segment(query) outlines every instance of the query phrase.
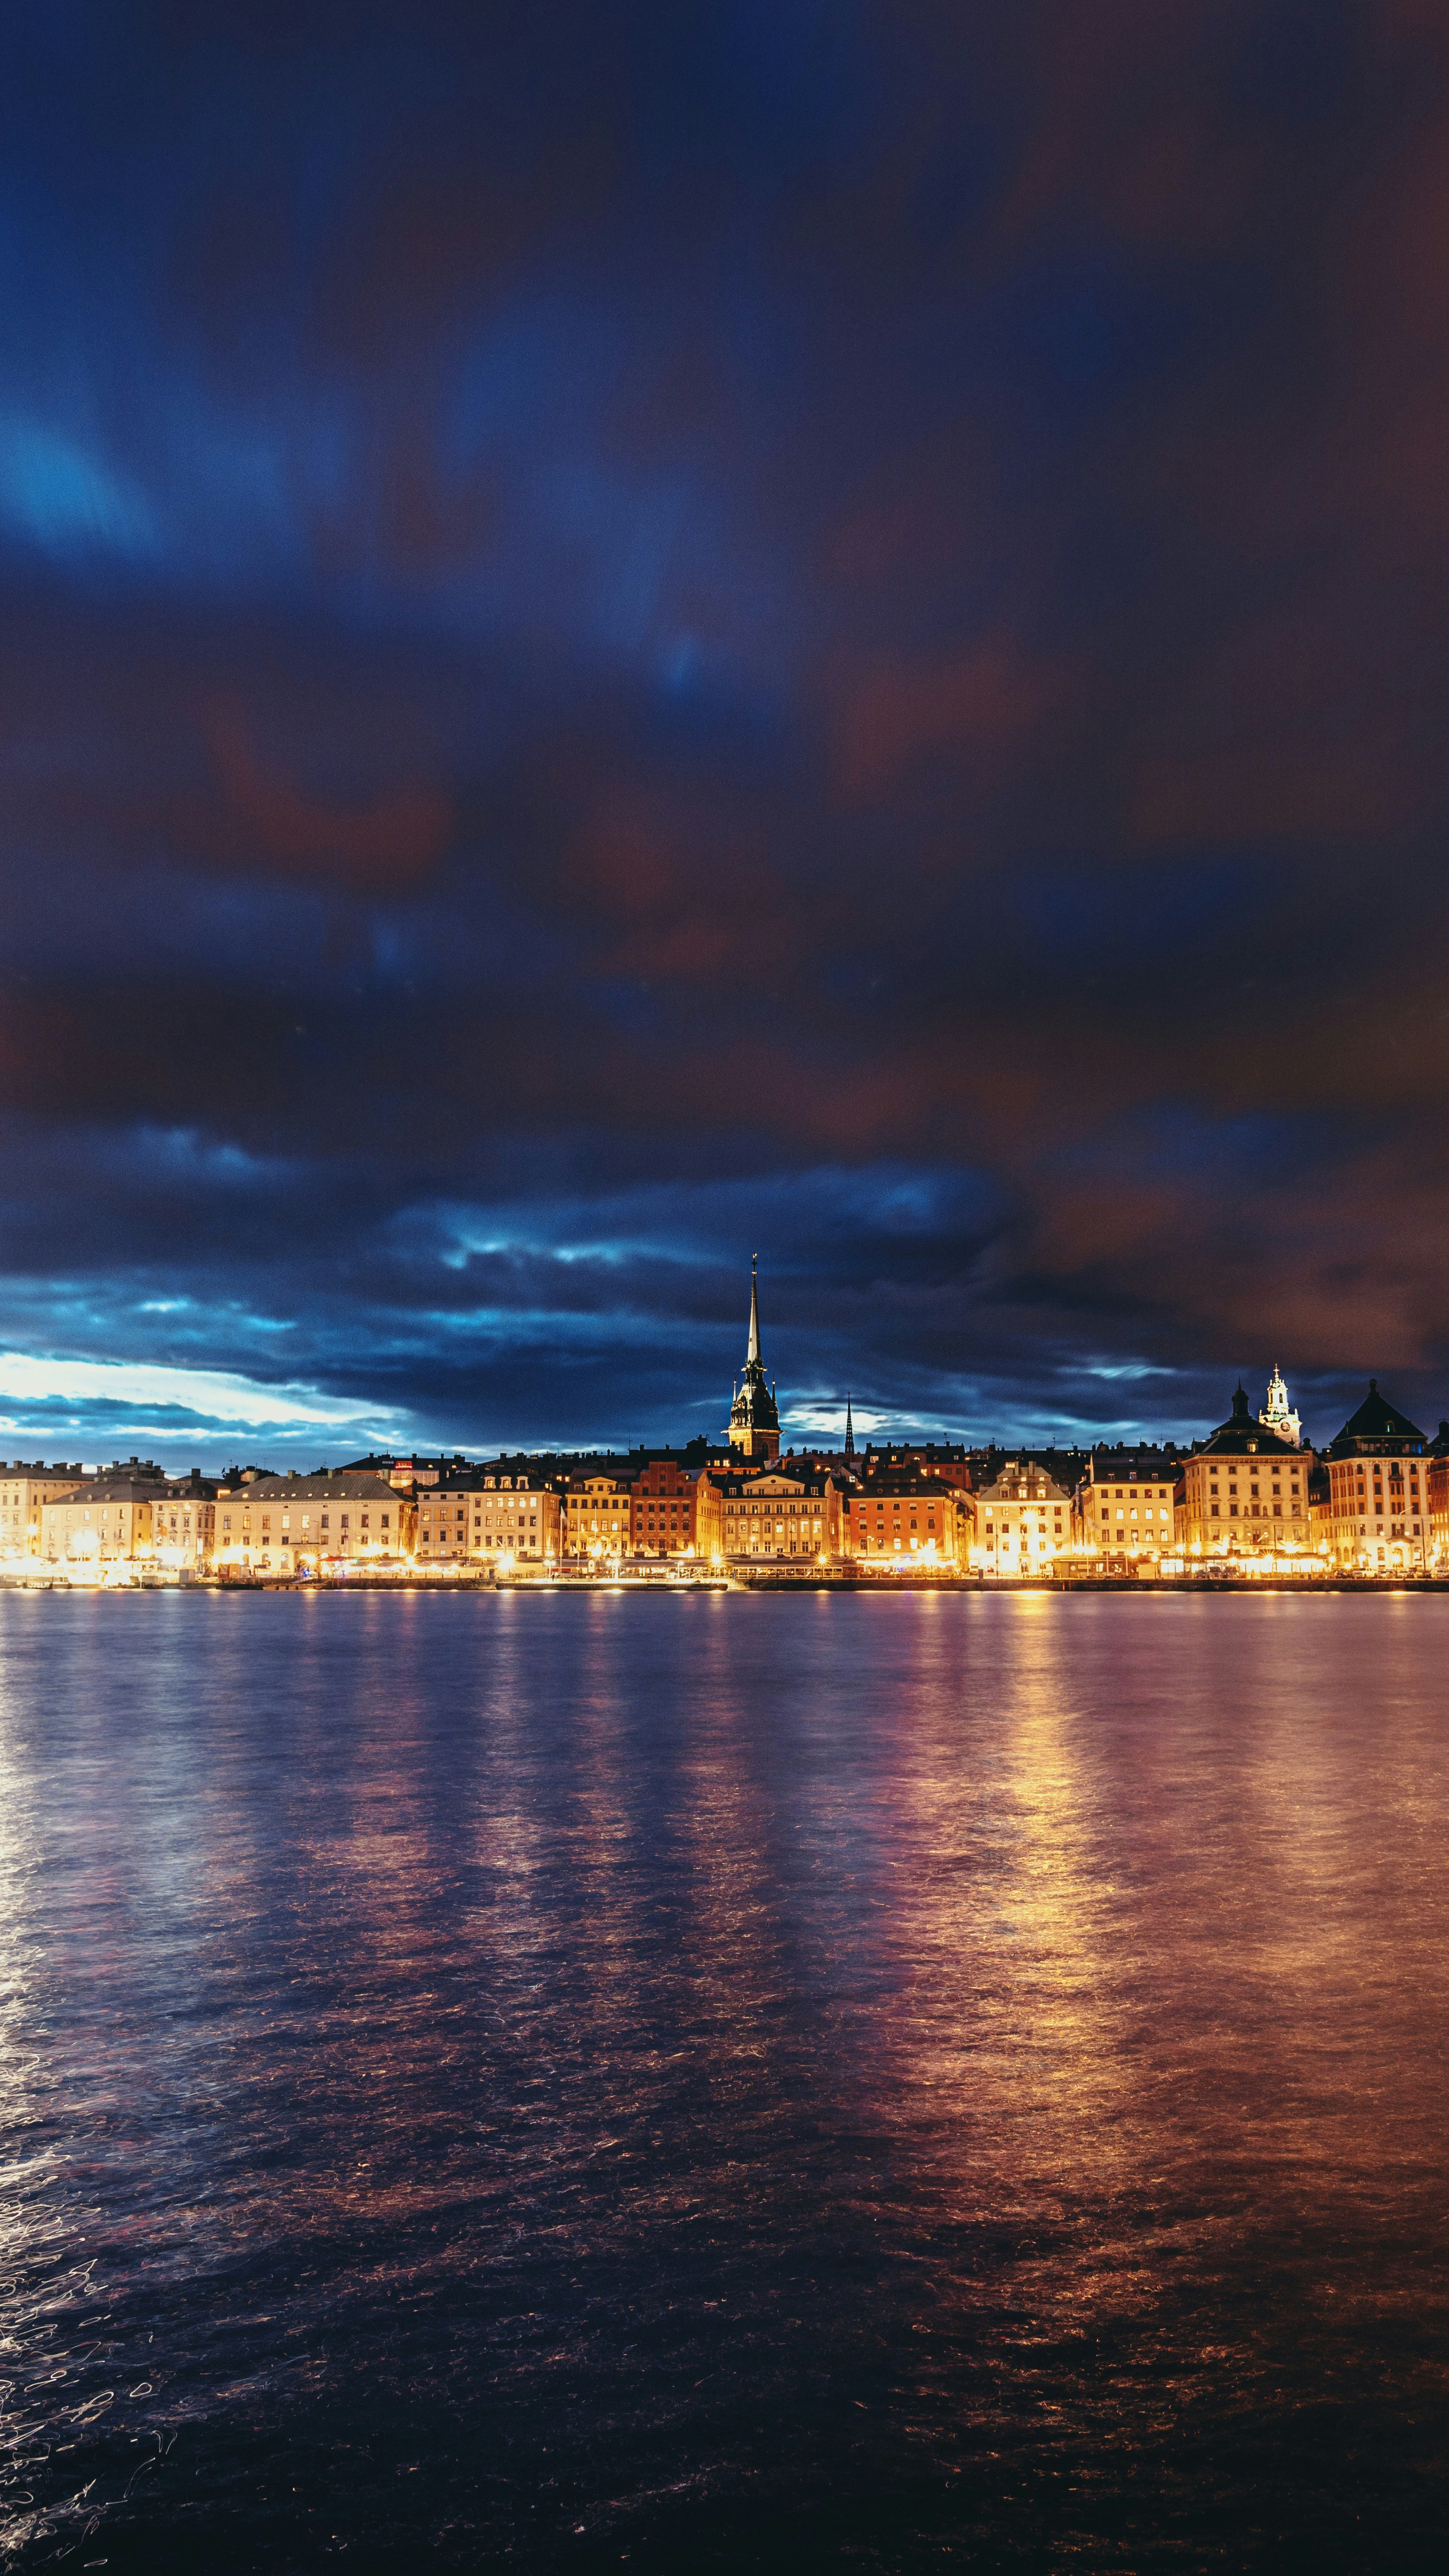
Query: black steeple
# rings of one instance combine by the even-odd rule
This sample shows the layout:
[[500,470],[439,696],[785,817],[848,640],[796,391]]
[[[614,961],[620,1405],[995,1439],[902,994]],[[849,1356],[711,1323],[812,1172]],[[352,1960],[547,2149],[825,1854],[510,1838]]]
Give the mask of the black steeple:
[[731,1407],[729,1441],[746,1457],[777,1457],[780,1449],[778,1408],[763,1367],[758,1306],[757,1255],[752,1256],[750,1315],[747,1354],[743,1376]]

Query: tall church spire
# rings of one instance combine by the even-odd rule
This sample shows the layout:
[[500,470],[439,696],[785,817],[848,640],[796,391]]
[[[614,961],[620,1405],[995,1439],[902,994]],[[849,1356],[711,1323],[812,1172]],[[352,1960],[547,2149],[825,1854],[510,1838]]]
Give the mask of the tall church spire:
[[844,1453],[848,1458],[855,1455],[855,1445],[850,1395],[848,1391],[844,1445]]
[[756,1254],[752,1260],[749,1336],[746,1363],[731,1409],[729,1432],[730,1445],[746,1458],[771,1459],[779,1455],[780,1443],[778,1408],[763,1366],[760,1337]]

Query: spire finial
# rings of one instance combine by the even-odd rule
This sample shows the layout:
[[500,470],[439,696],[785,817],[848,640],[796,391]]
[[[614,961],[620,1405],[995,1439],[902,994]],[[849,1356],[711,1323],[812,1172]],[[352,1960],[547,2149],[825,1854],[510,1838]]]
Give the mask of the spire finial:
[[752,1254],[750,1321],[747,1354],[747,1366],[760,1363],[760,1339],[758,1309],[757,1280],[758,1254]]

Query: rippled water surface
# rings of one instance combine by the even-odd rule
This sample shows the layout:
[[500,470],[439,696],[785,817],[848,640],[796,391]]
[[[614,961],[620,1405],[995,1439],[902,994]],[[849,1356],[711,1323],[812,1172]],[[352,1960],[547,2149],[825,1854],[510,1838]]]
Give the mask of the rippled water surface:
[[477,2568],[1436,2569],[1445,2562],[1449,2333],[1446,2065],[1449,1601],[1432,1598],[317,1597],[0,1598],[0,2514],[18,2564],[132,2571]]

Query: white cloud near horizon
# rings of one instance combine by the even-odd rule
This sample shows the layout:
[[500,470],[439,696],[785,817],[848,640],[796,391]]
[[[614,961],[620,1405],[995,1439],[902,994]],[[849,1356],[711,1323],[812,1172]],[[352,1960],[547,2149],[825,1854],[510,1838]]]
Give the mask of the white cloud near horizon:
[[0,1353],[0,1399],[20,1403],[60,1402],[84,1406],[98,1401],[119,1406],[169,1406],[184,1410],[207,1422],[259,1429],[372,1427],[385,1433],[396,1427],[398,1415],[373,1405],[329,1398],[308,1386],[296,1384],[265,1385],[233,1373],[138,1362],[60,1359],[9,1351]]

